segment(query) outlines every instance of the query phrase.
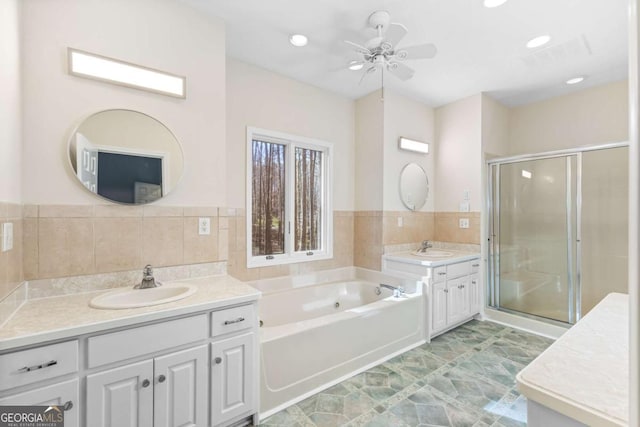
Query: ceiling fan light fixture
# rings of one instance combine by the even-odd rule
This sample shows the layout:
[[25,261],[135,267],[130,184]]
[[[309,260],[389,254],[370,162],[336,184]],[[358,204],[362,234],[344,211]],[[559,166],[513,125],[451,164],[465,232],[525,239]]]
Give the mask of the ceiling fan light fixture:
[[301,34],[293,34],[289,37],[289,41],[293,46],[298,47],[303,47],[307,45],[308,43],[308,38],[305,36]]
[[526,47],[530,49],[540,47],[548,43],[551,39],[552,38],[548,35],[543,35],[533,38],[526,43]]
[[364,67],[364,63],[361,61],[354,60],[350,62],[348,68],[353,71],[358,71],[360,70]]
[[488,8],[494,8],[503,5],[508,0],[484,0],[484,6]]
[[583,76],[578,76],[567,80],[566,83],[568,85],[572,85],[580,83],[585,80],[585,77]]

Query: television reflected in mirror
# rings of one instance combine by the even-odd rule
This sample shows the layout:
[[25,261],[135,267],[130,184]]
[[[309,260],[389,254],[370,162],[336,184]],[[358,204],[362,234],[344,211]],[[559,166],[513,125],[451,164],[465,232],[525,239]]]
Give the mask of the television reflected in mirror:
[[124,204],[144,204],[153,202],[165,196],[175,187],[183,172],[183,154],[179,143],[171,131],[159,121],[145,114],[130,110],[106,110],[94,114],[83,121],[73,134],[69,143],[69,160],[75,175],[85,189],[96,195],[114,202]]

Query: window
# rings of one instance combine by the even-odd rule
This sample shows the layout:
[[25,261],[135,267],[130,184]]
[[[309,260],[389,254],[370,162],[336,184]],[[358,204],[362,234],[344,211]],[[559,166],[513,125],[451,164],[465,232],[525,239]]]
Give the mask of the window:
[[332,213],[330,201],[331,153],[332,145],[326,142],[254,128],[247,128],[248,175],[247,182],[247,267],[255,267],[332,258]]

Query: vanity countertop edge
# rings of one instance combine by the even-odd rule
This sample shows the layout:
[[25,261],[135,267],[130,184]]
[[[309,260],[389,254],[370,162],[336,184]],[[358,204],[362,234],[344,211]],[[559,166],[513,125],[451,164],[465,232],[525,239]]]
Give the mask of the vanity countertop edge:
[[476,252],[469,252],[456,250],[444,249],[444,251],[451,252],[452,256],[433,258],[427,259],[429,258],[418,256],[413,254],[413,251],[409,251],[385,254],[383,255],[383,259],[402,262],[411,264],[420,265],[427,267],[436,267],[449,264],[473,260],[479,258],[481,254]]
[[260,298],[262,292],[228,275],[180,280],[174,282],[187,282],[196,286],[198,290],[195,294],[183,299],[168,303],[139,308],[123,309],[97,309],[89,306],[90,300],[96,296],[109,291],[105,290],[28,300],[0,327],[0,352],[4,353],[23,347],[85,335],[103,332],[116,328],[124,327],[171,318],[187,316],[195,313],[255,302]]
[[521,371],[517,374],[516,379],[519,391],[527,398],[587,425],[610,426],[626,426],[628,410],[628,294],[611,293],[606,297],[583,318]]

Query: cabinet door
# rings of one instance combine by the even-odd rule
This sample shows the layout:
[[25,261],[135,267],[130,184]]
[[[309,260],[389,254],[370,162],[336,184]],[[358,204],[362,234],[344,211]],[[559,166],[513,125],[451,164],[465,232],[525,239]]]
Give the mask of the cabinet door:
[[5,397],[0,400],[0,406],[25,405],[54,405],[67,408],[64,413],[64,423],[65,427],[79,427],[78,406],[79,402],[78,379],[63,382],[21,393]]
[[469,289],[469,297],[470,311],[469,315],[472,316],[477,314],[480,312],[482,301],[480,285],[478,275],[471,275],[470,278],[468,287]]
[[252,384],[257,380],[254,365],[255,350],[254,345],[254,333],[246,334],[212,343],[211,348],[212,367],[211,372],[211,423],[215,426],[230,420],[245,413],[249,413],[254,410],[255,392]]
[[87,426],[92,427],[152,427],[153,423],[153,360],[148,360],[137,363],[87,376]]
[[463,279],[461,278],[447,281],[447,318],[446,325],[451,325],[456,323],[464,318],[463,306],[464,304],[464,298],[462,285]]
[[206,427],[207,423],[208,385],[208,352],[207,345],[174,353],[154,359],[154,427]]
[[432,285],[432,290],[431,297],[432,301],[431,308],[432,315],[431,328],[430,334],[432,335],[444,329],[447,323],[447,292],[446,283],[443,282]]

